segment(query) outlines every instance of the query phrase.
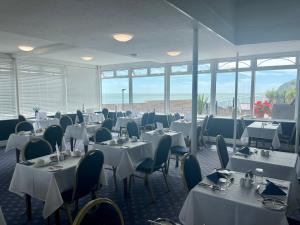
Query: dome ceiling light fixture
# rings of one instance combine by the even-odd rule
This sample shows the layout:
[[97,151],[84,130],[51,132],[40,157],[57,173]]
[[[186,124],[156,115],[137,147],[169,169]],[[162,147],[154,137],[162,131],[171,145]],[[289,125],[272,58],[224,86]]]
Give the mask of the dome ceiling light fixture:
[[168,54],[166,55],[173,57],[179,56],[181,53],[181,51],[169,51],[165,53]]
[[19,45],[18,48],[22,51],[29,52],[33,50],[35,48],[33,46],[21,45]]
[[133,39],[133,35],[129,33],[116,33],[112,35],[113,39],[114,39],[119,42],[127,42]]
[[93,60],[93,57],[91,56],[84,56],[80,58],[85,61],[89,61]]

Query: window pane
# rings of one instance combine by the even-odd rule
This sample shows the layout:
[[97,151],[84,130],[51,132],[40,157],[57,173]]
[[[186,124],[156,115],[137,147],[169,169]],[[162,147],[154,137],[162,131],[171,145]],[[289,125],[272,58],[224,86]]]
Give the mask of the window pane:
[[13,72],[13,64],[11,60],[3,59],[0,58],[0,111],[0,120],[11,119],[17,118],[16,97],[16,80],[15,76]]
[[106,78],[111,77],[115,76],[114,75],[114,71],[103,71],[102,73],[102,77]]
[[117,70],[116,72],[116,76],[128,76],[128,70]]
[[[175,75],[170,77],[170,111],[174,113],[177,112],[186,115],[188,118],[191,114],[192,108],[192,75]],[[205,114],[209,112],[210,93],[211,85],[211,74],[199,74],[198,77],[198,114]]]
[[151,68],[150,71],[151,74],[164,74],[165,72],[165,68],[163,67],[159,67],[155,68]]
[[148,74],[146,73],[148,73],[146,68],[141,68],[143,69],[134,69],[133,72],[133,76],[143,76]]
[[[117,106],[117,110],[123,110],[122,107],[122,99],[124,100],[124,110],[128,110],[130,108],[129,103],[129,87],[128,78],[117,78],[113,79],[106,79],[102,80],[102,103],[103,107],[105,107],[111,110],[115,110],[116,108]],[[122,92],[124,92],[124,99],[123,99]],[[121,90],[126,89],[123,91]]]
[[210,70],[210,63],[206,63],[208,64],[199,64],[198,67],[198,71],[205,71]]
[[233,72],[228,72],[224,73],[217,73],[216,92],[216,111],[217,115],[222,116],[232,116],[233,105],[233,101],[235,93],[235,73]]
[[171,73],[172,73],[187,72],[188,66],[186,65],[182,65],[178,66],[172,66],[171,69]]
[[[227,62],[222,62],[218,63],[218,69],[221,70],[235,69],[236,67],[236,61],[231,61]],[[242,60],[244,61],[239,61],[239,68],[249,68],[251,65],[251,61],[249,60]]]
[[296,57],[284,57],[282,58],[275,58],[259,59],[257,61],[257,65],[258,67],[277,66],[291,65],[295,65],[296,63]]
[[134,110],[142,112],[151,111],[155,110],[157,112],[164,112],[164,77],[162,76],[157,76],[155,77],[137,77],[132,79],[133,85],[133,106]]
[[[255,106],[256,110],[254,108],[254,113],[256,117],[275,118],[275,120],[279,116],[283,119],[293,119],[293,115],[295,99],[296,95],[296,87],[297,69],[289,69],[285,70],[276,70],[256,71],[256,87],[255,100],[264,102],[264,101],[268,101],[271,105],[274,111],[274,116],[271,110],[266,110],[263,115],[262,110],[259,110],[259,106]],[[283,107],[279,115],[277,111],[278,107]],[[278,104],[285,104],[282,106],[278,106]],[[289,107],[290,104],[293,107]]]
[[239,73],[238,82],[238,99],[237,103],[238,107],[237,108],[237,112],[239,116],[250,116],[251,114],[250,104],[251,100],[251,72],[249,71],[245,71],[247,72],[241,72]]

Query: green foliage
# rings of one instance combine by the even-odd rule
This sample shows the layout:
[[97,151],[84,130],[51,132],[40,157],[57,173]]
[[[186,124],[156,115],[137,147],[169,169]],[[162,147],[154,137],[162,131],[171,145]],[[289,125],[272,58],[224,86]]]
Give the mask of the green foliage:
[[277,90],[275,89],[273,89],[266,91],[266,96],[269,100],[271,104],[279,104],[283,103],[290,104],[295,99],[296,95],[295,80],[294,80],[287,82],[280,86]]
[[197,104],[198,102],[197,106],[198,114],[202,114],[204,110],[205,106],[207,102],[207,99],[206,99],[204,94],[200,94],[199,96],[198,94],[198,100]]

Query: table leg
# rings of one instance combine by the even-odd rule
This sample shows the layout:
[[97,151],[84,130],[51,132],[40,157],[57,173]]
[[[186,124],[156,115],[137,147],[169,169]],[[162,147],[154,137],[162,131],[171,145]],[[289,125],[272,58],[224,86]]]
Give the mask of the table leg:
[[84,145],[84,147],[85,155],[88,151],[88,145]]
[[16,149],[16,162],[19,163],[20,154],[20,150],[18,149]]
[[31,196],[27,194],[25,195],[26,201],[26,206],[27,220],[30,221],[32,220],[32,211],[31,200]]
[[72,150],[73,152],[73,148],[74,140],[71,136],[70,141],[71,152]]
[[127,177],[123,179],[124,193],[124,197],[127,198],[128,196],[128,178]]
[[55,223],[56,225],[60,225],[61,224],[60,217],[60,211],[58,208],[55,212]]

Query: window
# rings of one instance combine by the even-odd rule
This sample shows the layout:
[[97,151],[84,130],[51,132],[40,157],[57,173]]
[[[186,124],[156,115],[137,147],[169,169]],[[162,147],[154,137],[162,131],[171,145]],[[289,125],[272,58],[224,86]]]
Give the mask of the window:
[[296,57],[283,57],[281,58],[274,58],[258,59],[257,62],[257,66],[260,67],[276,66],[280,66],[295,65],[296,63]]
[[156,76],[154,77],[136,77],[132,79],[133,85],[133,106],[134,110],[143,112],[148,111],[164,112],[164,77],[162,76]]
[[188,66],[186,65],[181,65],[177,66],[172,66],[171,69],[171,73],[183,73],[188,71]]
[[[273,110],[277,111],[278,104],[285,104],[285,109],[281,109],[280,118],[283,119],[293,119],[293,115],[295,99],[296,95],[296,89],[297,69],[283,69],[281,70],[271,70],[257,71],[256,74],[255,97],[256,104],[254,107],[254,113],[255,117],[260,118],[262,117],[267,118],[272,118],[272,117],[276,119],[278,115],[273,115]],[[258,104],[264,103],[266,100],[270,105],[271,109],[265,110],[261,112],[263,110],[258,110],[259,106]]]
[[210,69],[210,64],[208,63],[204,64],[199,64],[198,67],[198,71],[209,71]]
[[217,73],[216,92],[216,114],[220,116],[232,116],[234,99],[235,93],[235,73],[233,72],[225,72],[221,73]]
[[148,70],[145,68],[141,68],[143,69],[135,69],[133,70],[133,74],[131,75],[136,76],[146,76],[148,74]]
[[102,77],[105,78],[106,78],[114,77],[114,71],[103,71],[102,73]]
[[[230,61],[228,62],[222,62],[218,63],[218,69],[221,70],[228,70],[235,69],[236,67],[236,61]],[[242,60],[244,61],[239,61],[239,68],[250,68],[251,64],[251,61],[249,60]]]
[[128,70],[117,70],[116,73],[117,78],[118,77],[123,77],[121,76],[125,77],[123,76],[128,76]]
[[150,73],[154,75],[157,74],[164,74],[165,72],[165,68],[163,67],[157,67],[155,68],[150,68]]
[[111,110],[128,110],[130,109],[129,100],[129,83],[128,78],[116,78],[112,79],[103,79],[102,82],[102,103],[103,107],[105,107]]
[[250,105],[251,101],[251,77],[252,79],[251,71],[246,71],[244,72],[239,72],[238,79],[238,92],[237,111],[237,115],[243,117],[247,116],[251,116],[251,109]]
[[13,70],[13,65],[11,60],[5,59],[0,59],[0,106],[1,104],[0,111],[0,120],[11,119],[15,118],[17,117],[16,96],[16,81],[15,76]]
[[42,111],[46,112],[49,114],[53,114],[57,111],[65,111],[64,74],[63,66],[35,64],[25,62],[21,62],[18,66],[18,79],[19,95],[20,113],[26,116],[34,116],[33,107],[38,107]]
[[[192,75],[172,75],[170,78],[170,112],[177,112],[189,116],[192,110]],[[211,74],[199,74],[198,77],[198,114],[207,114],[209,111],[210,94],[211,84]]]

